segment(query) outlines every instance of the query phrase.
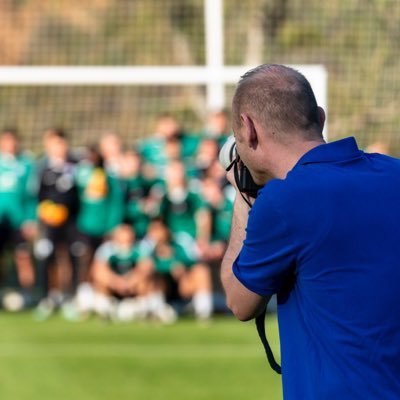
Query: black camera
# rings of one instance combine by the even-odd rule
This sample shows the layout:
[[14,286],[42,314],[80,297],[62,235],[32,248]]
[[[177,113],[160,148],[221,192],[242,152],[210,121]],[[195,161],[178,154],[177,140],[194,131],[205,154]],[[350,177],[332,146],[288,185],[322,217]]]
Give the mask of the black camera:
[[232,168],[234,168],[234,175],[236,184],[240,192],[244,193],[253,198],[257,198],[258,191],[263,187],[256,184],[253,179],[247,167],[243,163],[240,158],[238,153],[237,153],[235,140],[232,134],[221,149],[219,155],[219,161],[226,171],[228,171]]

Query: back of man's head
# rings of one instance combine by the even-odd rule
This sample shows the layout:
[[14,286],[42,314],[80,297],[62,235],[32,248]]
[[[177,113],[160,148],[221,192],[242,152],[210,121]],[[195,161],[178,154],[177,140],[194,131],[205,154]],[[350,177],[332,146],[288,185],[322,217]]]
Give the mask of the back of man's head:
[[322,123],[320,113],[312,88],[306,78],[296,70],[282,65],[270,64],[263,64],[249,71],[242,77],[238,84],[233,100],[233,127],[239,127],[241,123],[241,114],[246,114],[258,122],[265,131],[280,135],[283,140],[290,140],[289,134],[299,135],[306,140],[322,139]]

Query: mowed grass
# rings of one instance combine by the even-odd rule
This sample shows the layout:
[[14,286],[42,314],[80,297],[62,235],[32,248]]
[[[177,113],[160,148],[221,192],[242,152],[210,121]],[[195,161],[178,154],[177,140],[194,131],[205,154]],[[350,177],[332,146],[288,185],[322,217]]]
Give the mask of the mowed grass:
[[[35,322],[29,313],[15,315],[0,313],[0,400],[66,399],[71,400],[133,399],[154,400],[247,399],[282,399],[280,378],[269,368],[253,322],[241,323],[229,317],[218,318],[205,326],[187,318],[169,327],[150,323],[139,323],[126,325],[110,324],[95,319],[77,323],[71,323],[55,317],[45,322]],[[275,318],[270,316],[266,326],[273,351],[277,354],[279,345]]]

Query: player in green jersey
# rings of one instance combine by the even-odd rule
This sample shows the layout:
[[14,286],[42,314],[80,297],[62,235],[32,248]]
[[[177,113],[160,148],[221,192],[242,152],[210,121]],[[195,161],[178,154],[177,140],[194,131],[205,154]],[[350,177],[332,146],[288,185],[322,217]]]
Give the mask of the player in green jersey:
[[138,148],[145,164],[149,164],[155,168],[157,176],[163,176],[165,168],[169,161],[171,155],[170,152],[175,152],[179,158],[181,155],[181,149],[180,144],[177,140],[180,134],[180,128],[178,123],[175,118],[167,114],[164,114],[159,117],[156,122],[156,127],[154,135],[141,141],[140,142]]
[[17,132],[12,129],[5,129],[0,135],[0,250],[2,254],[6,247],[11,246],[14,251],[14,258],[17,271],[17,275],[19,283],[24,290],[28,290],[34,285],[34,270],[31,258],[29,242],[33,239],[36,233],[36,220],[35,216],[37,185],[35,171],[32,161],[21,153],[19,149],[19,142]]
[[179,161],[172,161],[167,167],[165,176],[166,192],[160,204],[160,215],[169,229],[171,230],[175,240],[183,246],[197,247],[200,252],[203,245],[209,241],[210,237],[211,221],[209,212],[200,195],[200,190],[196,191],[189,187],[186,177],[183,163]]
[[161,180],[150,176],[145,176],[142,171],[142,160],[139,154],[133,151],[128,151],[124,153],[123,161],[122,178],[125,192],[124,195],[124,221],[132,225],[138,239],[144,238],[150,221],[158,211],[158,207],[161,196],[164,192],[163,185]]
[[227,110],[218,110],[212,112],[208,115],[206,125],[204,129],[200,132],[200,136],[205,139],[212,139],[216,141],[220,149],[221,149],[226,140],[232,133],[229,122],[229,116]]
[[208,170],[218,158],[219,150],[217,142],[211,138],[204,138],[198,146],[198,150],[195,156],[189,161],[185,163],[186,171],[188,178],[195,179],[200,179],[200,180],[204,177]]
[[[173,161],[168,166],[166,170],[166,192],[160,206],[160,216],[171,233],[173,241],[176,245],[185,250],[185,253],[190,255],[190,259],[185,261],[188,268],[196,266],[193,273],[189,275],[185,274],[180,286],[183,297],[187,298],[195,295],[193,304],[204,304],[204,310],[212,310],[212,303],[211,272],[209,266],[203,263],[205,252],[208,248],[211,237],[211,214],[208,209],[201,196],[201,186],[195,190],[190,188],[185,175],[185,171],[183,163],[178,161]],[[208,318],[211,311],[204,312],[199,312],[198,315],[205,315],[204,318]],[[199,280],[202,289],[196,286]]]
[[166,305],[162,291],[161,283],[154,272],[152,260],[143,254],[135,239],[135,233],[129,225],[120,225],[114,230],[110,241],[103,244],[96,252],[93,270],[93,280],[96,292],[94,308],[97,313],[104,317],[115,315],[119,316],[122,308],[125,314],[127,306],[131,306],[133,320],[135,312],[139,312],[142,317],[150,315],[169,323],[176,316],[171,308]]
[[77,217],[77,228],[79,232],[79,239],[83,247],[80,271],[80,281],[76,291],[75,302],[75,306],[80,314],[85,314],[89,312],[90,308],[86,299],[93,296],[93,288],[90,283],[90,268],[92,264],[95,251],[101,244],[105,236],[123,221],[123,191],[119,179],[113,174],[107,171],[104,167],[102,158],[98,150],[97,146],[89,146],[86,150],[85,156],[77,165],[75,172],[75,178],[80,203],[79,210]]
[[82,161],[78,163],[75,173],[76,184],[78,189],[80,204],[77,220],[77,226],[80,232],[85,235],[87,244],[90,248],[90,252],[94,252],[101,243],[105,235],[110,232],[123,221],[123,192],[119,180],[114,176],[109,174],[103,166],[103,161],[95,145],[87,148],[85,157]]
[[230,186],[225,188],[225,193],[221,188],[219,182],[211,176],[206,176],[202,182],[202,190],[205,202],[211,214],[211,236],[208,248],[205,252],[205,259],[210,262],[215,262],[220,263],[221,260],[226,248],[230,233],[232,213],[233,209],[234,193],[229,193]]
[[158,176],[163,177],[165,169],[170,161],[180,159],[186,162],[192,159],[196,153],[201,138],[197,135],[185,133],[176,119],[172,115],[164,114],[157,119],[156,126],[156,131],[153,136],[140,142],[138,148],[144,162],[151,165],[156,169]]
[[121,171],[122,163],[123,147],[123,143],[121,137],[117,133],[113,132],[108,132],[101,136],[99,143],[99,147],[100,153],[103,159],[104,167],[110,175],[117,177],[120,175]]
[[140,244],[141,252],[151,257],[154,263],[155,270],[162,277],[165,287],[165,291],[168,301],[175,301],[179,299],[192,300],[193,309],[196,317],[203,320],[210,318],[213,309],[210,271],[207,265],[196,261],[190,253],[190,249],[183,247],[173,239],[170,231],[161,219],[155,219],[150,224],[147,236]]

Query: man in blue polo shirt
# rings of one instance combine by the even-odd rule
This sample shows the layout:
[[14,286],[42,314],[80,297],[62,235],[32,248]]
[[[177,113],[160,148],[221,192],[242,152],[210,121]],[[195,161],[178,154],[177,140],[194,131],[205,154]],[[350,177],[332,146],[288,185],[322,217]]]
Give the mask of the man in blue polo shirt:
[[282,362],[283,398],[297,400],[378,399],[400,399],[400,224],[400,161],[378,154],[367,154],[359,150],[353,137],[325,144],[322,135],[324,113],[317,105],[310,85],[300,73],[280,65],[262,65],[244,75],[238,85],[233,102],[233,125],[238,153],[257,184],[264,185],[250,209],[240,195],[236,196],[232,224],[231,239],[222,264],[221,278],[226,292],[228,305],[240,320],[255,318],[273,293],[277,293]]

